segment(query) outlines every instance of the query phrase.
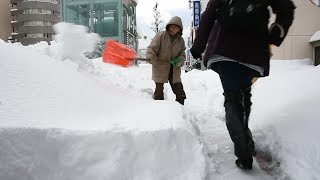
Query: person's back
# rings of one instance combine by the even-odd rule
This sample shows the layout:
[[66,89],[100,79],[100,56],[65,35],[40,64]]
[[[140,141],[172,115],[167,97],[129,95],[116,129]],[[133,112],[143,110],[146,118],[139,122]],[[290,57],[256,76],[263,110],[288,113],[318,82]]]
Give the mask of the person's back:
[[251,31],[240,31],[224,28],[218,23],[220,22],[215,23],[218,17],[217,11],[225,0],[210,0],[204,13],[201,18],[200,26],[197,31],[195,40],[192,49],[197,55],[202,53],[206,48],[206,52],[203,58],[205,66],[210,66],[209,61],[214,54],[218,54],[245,63],[247,63],[261,67],[264,69],[263,76],[267,76],[269,73],[269,61],[270,59],[269,44],[273,44],[279,46],[282,42],[288,31],[288,30],[292,23],[293,19],[293,10],[295,7],[291,0],[269,0],[272,10],[276,15],[276,19],[274,28],[270,34],[268,28],[268,19],[266,19],[262,28],[250,30]]
[[228,29],[236,31],[255,31],[261,27],[268,25],[268,19],[270,18],[269,13],[268,7],[270,2],[266,0],[220,0],[222,1],[217,11],[217,20],[224,29]]

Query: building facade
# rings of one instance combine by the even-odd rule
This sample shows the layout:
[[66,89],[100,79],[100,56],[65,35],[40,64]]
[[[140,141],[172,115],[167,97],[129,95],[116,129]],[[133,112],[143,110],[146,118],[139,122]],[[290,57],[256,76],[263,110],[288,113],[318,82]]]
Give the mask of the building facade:
[[50,42],[54,33],[52,26],[60,21],[60,11],[59,0],[10,0],[11,4],[11,14],[12,18],[11,25],[12,28],[11,41],[16,42],[20,42],[24,45],[34,44],[43,41]]
[[0,0],[0,39],[7,41],[9,37],[10,37],[12,32],[11,23],[11,14],[10,16],[11,5],[9,0]]
[[118,41],[131,47],[136,50],[138,47],[136,21],[136,8],[137,2],[134,0],[61,0],[62,16],[62,21],[86,26],[88,27],[90,31],[98,34],[104,39],[108,39],[110,38]]
[[320,13],[320,7],[310,1],[302,0],[293,0],[296,6],[294,18],[295,18],[286,38],[280,47],[273,47],[272,49],[273,55],[272,59],[284,59],[282,60],[291,59],[302,59],[306,58],[313,59],[313,47],[309,41],[313,34],[320,30],[320,19],[319,21]]
[[[319,19],[320,15],[320,9],[318,0],[293,0],[296,6],[295,14],[294,16],[295,18],[286,38],[280,47],[272,47],[272,52],[273,54],[272,59],[279,59],[284,60],[309,58],[314,60],[315,55],[314,54],[313,46],[309,41],[313,34],[319,30],[320,30],[320,23]],[[192,26],[191,31],[189,43],[189,47],[191,47],[193,43],[195,36],[195,31],[196,27]],[[201,13],[206,9],[206,6],[209,0],[201,0]],[[194,7],[192,5],[194,0],[189,0],[190,9],[194,10]],[[269,22],[273,22],[275,17],[273,14]],[[270,14],[272,14],[271,11],[270,9]]]

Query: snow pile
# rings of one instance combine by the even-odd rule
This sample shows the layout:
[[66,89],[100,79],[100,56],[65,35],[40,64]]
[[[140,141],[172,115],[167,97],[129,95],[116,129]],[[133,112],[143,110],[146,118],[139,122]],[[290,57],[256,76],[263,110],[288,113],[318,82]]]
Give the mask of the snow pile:
[[171,179],[209,180],[220,179],[254,180],[259,179],[290,179],[294,180],[307,179],[320,179],[320,142],[319,121],[320,87],[318,80],[320,76],[320,66],[313,66],[311,60],[272,61],[270,76],[258,80],[252,88],[252,112],[250,118],[250,125],[257,148],[269,154],[279,163],[272,176],[261,170],[255,160],[252,171],[245,172],[236,168],[232,143],[225,125],[222,89],[219,77],[215,72],[194,70],[181,74],[187,97],[184,107],[174,101],[175,97],[169,85],[164,85],[165,101],[152,101],[154,83],[151,79],[151,66],[147,64],[136,67],[125,68],[103,63],[101,58],[92,60],[90,72],[78,69],[78,63],[74,59],[56,60],[57,56],[50,54],[50,49],[58,47],[41,43],[26,47],[19,44],[10,44],[0,41],[0,179],[55,179],[59,180],[76,179],[150,179],[154,180]]
[[159,179],[200,179],[204,178],[205,161],[199,135],[188,119],[184,119],[181,107],[178,103],[165,101],[160,103],[146,99],[139,99],[114,86],[107,80],[101,81],[91,74],[84,71],[79,72],[76,64],[70,60],[59,61],[39,51],[45,51],[45,43],[27,47],[16,44],[9,44],[0,42],[0,86],[0,179],[55,179],[59,180],[76,179]]
[[[304,60],[295,60],[285,61],[273,60],[271,63],[271,70],[270,77],[259,79],[253,87],[253,104],[250,124],[256,143],[257,148],[271,154],[276,161],[280,162],[280,166],[275,176],[269,176],[259,170],[255,161],[253,172],[248,173],[244,173],[236,168],[234,164],[233,146],[225,126],[222,89],[218,75],[212,71],[205,71],[193,70],[187,73],[183,74],[183,82],[187,96],[186,103],[184,107],[184,115],[197,123],[200,129],[206,149],[207,158],[210,163],[207,173],[208,179],[239,179],[243,180],[254,179],[305,179],[319,179],[320,175],[320,171],[318,154],[320,150],[320,143],[316,140],[320,138],[320,134],[317,127],[319,118],[318,107],[320,103],[320,97],[317,95],[320,90],[320,85],[317,84],[317,77],[320,77],[320,67],[313,66],[311,60],[308,59]],[[122,89],[130,89],[130,93],[137,95],[142,95],[150,99],[154,85],[150,80],[151,68],[149,65],[144,65],[127,69],[119,68],[96,61],[94,64],[103,79],[108,80]],[[167,83],[164,90],[167,101],[172,101],[175,97]]]
[[272,72],[269,78],[262,79],[255,85],[253,98],[254,102],[251,119],[253,128],[256,134],[256,143],[263,149],[272,153],[281,163],[281,167],[286,177],[290,179],[320,179],[319,169],[320,170],[319,164],[320,160],[319,156],[320,144],[318,140],[320,136],[317,125],[319,124],[319,111],[320,97],[317,95],[320,90],[320,85],[316,83],[317,79],[315,77],[320,77],[320,67],[313,67],[310,60],[293,60],[289,61],[273,61],[271,68]]
[[53,27],[56,34],[54,37],[54,42],[53,40],[49,49],[49,55],[57,59],[66,60],[64,59],[69,59],[80,65],[81,68],[91,68],[91,62],[83,54],[87,52],[92,52],[96,46],[100,41],[100,36],[95,33],[88,33],[88,27],[73,24],[64,22],[61,22],[54,25]]
[[310,42],[314,42],[320,40],[320,30],[318,31],[313,35],[312,36],[309,41]]

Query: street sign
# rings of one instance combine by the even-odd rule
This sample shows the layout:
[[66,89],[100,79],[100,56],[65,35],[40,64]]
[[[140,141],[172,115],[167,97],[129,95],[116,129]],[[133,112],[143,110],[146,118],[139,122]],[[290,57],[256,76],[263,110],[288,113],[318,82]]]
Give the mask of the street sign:
[[193,3],[193,25],[195,29],[199,26],[201,14],[201,4],[200,0],[194,0]]

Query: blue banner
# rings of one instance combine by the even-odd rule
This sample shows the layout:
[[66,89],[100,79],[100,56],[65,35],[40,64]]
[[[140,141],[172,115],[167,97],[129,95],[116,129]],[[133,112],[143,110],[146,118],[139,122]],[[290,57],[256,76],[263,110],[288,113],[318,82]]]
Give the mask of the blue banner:
[[201,4],[200,0],[194,0],[193,3],[193,24],[196,29],[199,26],[201,14]]

